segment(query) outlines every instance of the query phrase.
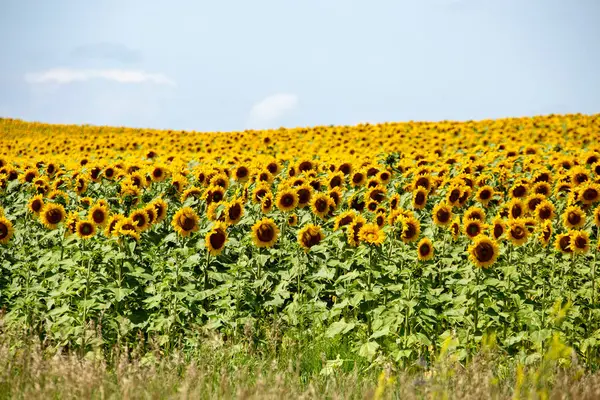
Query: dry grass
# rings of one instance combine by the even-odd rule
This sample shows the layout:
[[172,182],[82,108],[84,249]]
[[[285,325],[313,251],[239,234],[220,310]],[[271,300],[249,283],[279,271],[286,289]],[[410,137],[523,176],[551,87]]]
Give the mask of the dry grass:
[[[481,356],[466,368],[449,361],[442,362],[432,368],[396,370],[390,365],[376,363],[367,368],[353,367],[348,371],[336,370],[328,375],[321,373],[307,373],[290,358],[285,362],[279,359],[249,355],[225,346],[220,349],[208,349],[190,361],[178,353],[156,358],[152,355],[120,357],[111,364],[90,354],[83,358],[73,354],[50,353],[37,343],[22,345],[2,343],[0,347],[0,398],[30,399],[69,398],[128,399],[230,398],[249,399],[315,399],[319,398],[342,399],[400,398],[404,399],[441,398],[466,400],[476,399],[547,398],[555,399],[600,399],[600,373],[586,374],[574,367],[564,370],[553,369],[550,374],[545,374],[539,367],[524,373],[522,383],[517,382],[515,370],[509,366],[499,368],[499,359]],[[515,396],[514,389],[520,386],[519,396]]]

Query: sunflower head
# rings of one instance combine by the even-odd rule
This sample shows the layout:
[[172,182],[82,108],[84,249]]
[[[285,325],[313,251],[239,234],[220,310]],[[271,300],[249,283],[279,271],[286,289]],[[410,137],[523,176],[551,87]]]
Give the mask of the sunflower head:
[[34,214],[35,215],[39,215],[42,210],[44,206],[43,196],[41,195],[37,195],[35,196],[29,200],[28,205],[28,210]]
[[88,220],[78,221],[76,224],[76,233],[79,238],[86,240],[91,238],[95,235],[96,231],[96,226],[95,222]]
[[434,256],[434,248],[432,243],[430,239],[428,238],[422,238],[417,245],[417,253],[418,259],[422,261],[426,261],[432,259]]
[[463,216],[463,221],[473,220],[477,220],[481,222],[482,223],[485,221],[486,217],[485,211],[479,207],[477,207],[473,206],[473,207],[468,208],[465,212]]
[[493,187],[489,185],[485,185],[480,187],[476,194],[476,198],[478,202],[485,206],[487,206],[494,196],[495,192]]
[[518,218],[509,221],[508,225],[507,234],[509,240],[516,246],[520,246],[526,243],[529,237],[530,231],[526,225],[526,221],[522,218]]
[[109,213],[107,208],[99,204],[97,204],[88,210],[88,219],[98,226],[104,226],[107,222],[109,217]]
[[551,201],[544,199],[535,209],[534,213],[536,218],[540,221],[551,221],[554,217],[555,211],[555,207]]
[[327,194],[321,193],[317,193],[312,196],[311,203],[311,210],[314,214],[323,219],[327,219],[329,213],[335,206],[333,199]]
[[470,219],[472,220],[466,220],[464,223],[463,230],[466,236],[472,239],[484,233],[484,229],[487,227],[483,224],[482,224],[480,220],[474,219]]
[[493,238],[497,241],[501,239],[504,235],[506,231],[506,225],[501,217],[496,217],[492,222],[492,234]]
[[549,221],[544,221],[541,226],[541,227],[539,235],[539,241],[542,246],[545,247],[548,245],[551,239],[553,231],[551,222]]
[[564,254],[569,254],[573,253],[573,251],[571,247],[571,238],[569,234],[570,233],[562,233],[557,235],[554,243],[554,247],[560,252]]
[[287,220],[288,225],[292,227],[297,225],[298,223],[298,218],[296,214],[294,213],[290,214],[289,213]]
[[193,209],[189,207],[183,207],[174,214],[172,221],[172,225],[178,234],[184,237],[188,236],[199,229],[199,217]]
[[306,224],[298,233],[297,241],[301,248],[302,248],[307,252],[314,246],[319,244],[325,237],[320,226],[312,224]]
[[227,241],[226,224],[218,222],[213,225],[211,230],[206,234],[205,239],[205,245],[211,255],[216,256],[220,254],[223,250]]
[[263,247],[272,247],[278,239],[279,229],[273,220],[269,218],[263,218],[254,224],[251,229],[252,231],[251,233],[252,239],[255,245],[260,248]]
[[355,211],[351,210],[342,213],[335,218],[334,226],[333,229],[334,231],[344,227],[352,223],[356,216],[356,215]]
[[14,230],[13,225],[11,221],[4,217],[0,217],[0,244],[8,244],[14,233]]
[[244,214],[244,205],[240,199],[233,199],[225,205],[224,214],[225,212],[225,222],[229,225],[235,225],[240,221]]
[[453,214],[452,211],[452,207],[445,202],[441,202],[434,207],[432,211],[432,217],[433,221],[436,225],[443,226],[447,226],[451,223]]
[[60,223],[66,219],[66,214],[63,206],[58,204],[48,203],[42,209],[40,213],[40,219],[43,225],[49,229],[56,229]]
[[449,227],[453,240],[457,240],[459,237],[461,232],[460,221],[459,217],[457,216],[452,222]]
[[469,258],[474,265],[479,268],[488,268],[495,263],[499,254],[499,246],[495,241],[484,235],[481,235],[475,239],[468,248]]
[[124,219],[125,219],[125,217],[119,214],[115,214],[109,218],[104,231],[104,235],[107,237],[116,236],[118,236],[118,232],[117,227],[120,221]]
[[417,240],[420,234],[421,229],[419,220],[413,217],[403,217],[402,223],[403,227],[401,236],[401,240],[405,243],[413,242]]
[[596,183],[590,181],[583,185],[579,189],[579,194],[578,198],[582,203],[587,205],[596,203],[596,202],[600,201],[600,186]]
[[422,187],[418,187],[413,193],[413,197],[412,201],[413,209],[417,209],[420,210],[426,207],[428,191]]
[[368,223],[360,227],[358,236],[360,241],[368,245],[381,246],[385,239],[385,233],[381,230],[377,224]]
[[154,209],[156,213],[155,223],[159,223],[163,221],[166,217],[167,213],[168,205],[162,198],[159,198],[150,203]]
[[590,248],[590,240],[589,235],[586,231],[582,230],[574,230],[569,232],[571,247],[574,253],[584,254],[588,252]]
[[291,189],[287,189],[279,190],[276,199],[276,205],[279,210],[286,212],[290,212],[294,210],[298,205],[299,201],[299,197],[297,191]]
[[134,222],[137,226],[137,230],[140,231],[144,231],[150,228],[150,219],[145,209],[137,209],[130,214],[130,217]]
[[576,229],[580,228],[584,226],[586,221],[585,212],[579,207],[575,205],[570,205],[572,206],[567,207],[563,213],[562,217],[564,226],[569,229]]

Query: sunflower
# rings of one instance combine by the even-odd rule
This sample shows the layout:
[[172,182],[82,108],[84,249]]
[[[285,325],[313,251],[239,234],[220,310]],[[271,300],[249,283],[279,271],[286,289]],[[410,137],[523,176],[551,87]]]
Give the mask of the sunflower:
[[218,203],[225,200],[225,189],[220,186],[212,185],[206,189],[206,190],[203,196],[207,203],[208,204],[214,203]]
[[318,193],[312,196],[311,203],[311,210],[314,214],[323,219],[326,219],[329,213],[330,209],[336,205],[329,195],[321,193]]
[[555,207],[551,201],[547,200],[543,200],[535,209],[535,217],[540,221],[549,221],[553,219],[555,212]]
[[288,215],[287,222],[289,226],[296,226],[298,222],[298,218],[296,214],[294,213]]
[[116,214],[109,218],[108,222],[104,231],[104,234],[106,237],[117,236],[118,234],[117,226],[121,220],[125,219],[124,215]]
[[473,220],[477,220],[483,223],[485,221],[486,217],[485,211],[479,207],[477,207],[473,206],[473,207],[468,208],[465,212],[463,216],[463,221]]
[[376,223],[378,227],[382,228],[385,226],[386,222],[386,218],[384,213],[377,213],[376,217],[375,218],[375,223]]
[[421,229],[419,220],[413,217],[403,217],[403,222],[402,220],[403,227],[401,239],[404,243],[408,243],[413,242],[417,240],[420,234]]
[[521,199],[517,198],[513,198],[507,205],[509,214],[509,217],[513,219],[520,218],[524,215],[525,204],[524,203]]
[[574,230],[569,232],[570,240],[571,246],[572,244],[572,249],[575,253],[584,254],[588,252],[590,248],[590,240],[589,235],[586,231],[582,230]]
[[222,214],[223,209],[223,205],[220,203],[212,203],[207,207],[206,216],[208,220],[214,222],[219,221],[223,222],[225,219],[223,213]]
[[421,239],[417,245],[417,255],[419,260],[424,261],[431,260],[434,256],[434,248],[432,243],[430,239],[425,237]]
[[506,225],[501,217],[496,217],[492,222],[492,231],[493,239],[497,241],[503,237],[506,231]]
[[200,199],[202,196],[203,190],[195,186],[191,186],[191,187],[183,191],[183,192],[180,197],[180,201],[183,203],[187,201],[190,198]]
[[468,249],[469,257],[472,263],[479,268],[488,268],[495,263],[499,254],[499,246],[495,241],[484,235],[479,235],[471,244]]
[[483,232],[486,227],[481,221],[475,219],[473,220],[466,220],[463,225],[463,231],[468,238],[473,239],[479,235],[484,233]]
[[328,196],[333,200],[334,204],[333,209],[337,209],[338,208],[342,201],[342,191],[339,187],[335,187],[327,192]]
[[161,166],[157,165],[151,169],[150,174],[152,181],[156,182],[160,182],[164,181],[167,177],[168,174],[166,169]]
[[555,249],[560,252],[564,254],[570,254],[574,251],[571,248],[571,236],[567,233],[562,233],[558,235],[557,234],[554,244]]
[[385,233],[375,224],[371,223],[367,223],[360,227],[358,235],[360,241],[367,244],[371,245],[380,246],[384,242],[385,238]]
[[306,224],[298,233],[297,239],[298,243],[305,251],[309,251],[311,247],[319,244],[323,240],[325,236],[322,231],[320,226],[312,224]]
[[440,202],[433,208],[432,213],[433,221],[436,225],[443,226],[448,226],[451,222],[453,215],[451,206],[444,202]]
[[261,210],[263,214],[267,214],[268,213],[272,210],[274,202],[273,201],[273,196],[271,192],[269,192],[262,198],[261,205]]
[[140,189],[132,185],[125,184],[121,186],[120,196],[122,202],[131,206],[136,206],[139,202],[139,200],[141,193]]
[[146,213],[148,217],[148,221],[150,225],[154,224],[156,221],[156,211],[153,206],[152,204],[147,204],[143,209]]
[[222,223],[218,222],[213,225],[211,230],[206,234],[205,239],[205,245],[211,255],[216,256],[222,252],[225,246],[227,239],[226,225]]
[[37,195],[35,196],[29,200],[28,204],[28,208],[33,214],[38,215],[39,215],[44,206],[43,198],[42,195]]
[[517,181],[512,187],[509,192],[510,196],[517,199],[525,198],[527,196],[528,192],[528,187],[526,181],[522,180]]
[[228,225],[235,225],[240,221],[244,214],[244,207],[242,201],[239,199],[234,199],[227,203],[226,203],[224,211],[225,216],[225,220]]
[[508,221],[508,238],[514,245],[518,246],[522,245],[527,242],[529,234],[529,230],[525,224],[525,220],[521,218],[516,219]]
[[156,216],[155,223],[157,224],[161,222],[165,219],[167,214],[168,204],[161,198],[157,198],[151,203],[150,204],[154,208],[156,212]]
[[130,214],[131,221],[132,219],[136,225],[139,232],[144,231],[150,228],[150,223],[149,218],[147,212],[143,209],[138,209],[134,211]]
[[312,194],[313,190],[311,186],[307,184],[304,184],[296,188],[296,192],[298,196],[298,207],[301,208],[308,206],[311,201]]
[[172,225],[178,234],[185,237],[190,235],[192,232],[196,232],[199,228],[199,217],[193,209],[189,207],[183,207],[174,215],[172,221]]
[[291,189],[282,189],[284,190],[279,190],[276,199],[276,205],[279,210],[286,212],[293,211],[297,207],[299,202],[299,198],[298,194],[295,190]]
[[571,180],[575,185],[579,185],[590,180],[590,177],[589,172],[585,167],[581,166],[577,166],[573,168],[572,168],[570,172],[570,176]]
[[418,187],[413,193],[412,203],[413,207],[413,209],[416,209],[421,210],[421,209],[425,208],[427,200],[428,191],[422,187]]
[[462,194],[459,200],[458,206],[461,207],[463,207],[469,199],[472,193],[472,191],[470,187],[467,186],[463,188]]
[[449,205],[453,206],[457,206],[459,205],[462,194],[461,186],[457,184],[453,184],[448,190],[446,196],[446,201]]
[[352,210],[350,210],[342,213],[335,218],[333,230],[335,231],[348,225],[353,222],[356,217],[356,212]]
[[222,173],[220,173],[215,175],[210,179],[209,184],[212,186],[218,186],[224,189],[225,191],[229,186],[229,179],[226,174]]
[[575,229],[580,228],[584,226],[586,221],[586,216],[583,210],[575,205],[573,205],[566,208],[562,215],[563,223],[566,228],[571,229]]
[[135,240],[139,240],[140,238],[139,232],[134,221],[129,218],[122,217],[117,223],[115,228],[116,234],[114,233],[117,236],[126,236],[134,238]]
[[540,204],[546,200],[545,196],[540,194],[534,193],[527,198],[525,202],[526,207],[528,212],[533,213]]
[[592,182],[586,182],[579,190],[579,195],[578,197],[582,203],[587,205],[595,203],[600,201],[600,185],[596,183]]
[[87,190],[89,182],[88,178],[83,176],[79,176],[75,181],[75,186],[74,188],[76,193],[80,196]]
[[109,212],[107,208],[100,205],[96,203],[88,212],[88,219],[93,222],[98,226],[103,226],[107,223],[109,216]]
[[378,185],[376,186],[371,188],[365,193],[364,200],[366,204],[370,201],[374,201],[378,203],[378,204],[382,202],[385,198],[387,191],[384,186]]
[[488,204],[492,199],[495,193],[493,187],[488,185],[483,185],[485,186],[480,187],[476,194],[476,200],[484,206],[487,206]]
[[14,230],[13,225],[11,221],[4,217],[0,217],[0,244],[8,244],[14,233]]
[[233,179],[237,181],[238,182],[242,183],[246,182],[249,178],[250,174],[250,171],[248,167],[244,165],[239,165],[235,170],[233,174]]
[[366,175],[365,171],[361,170],[360,170],[353,172],[350,181],[351,186],[355,187],[362,186],[366,183]]
[[449,229],[451,233],[453,240],[457,240],[459,238],[461,230],[460,225],[460,220],[458,216],[451,222]]
[[252,227],[252,232],[251,233],[252,239],[255,245],[260,248],[263,247],[272,247],[278,239],[279,229],[273,220],[269,218],[265,218],[255,223]]
[[359,233],[362,226],[366,224],[365,218],[359,215],[357,215],[352,222],[346,225],[346,232],[348,244],[352,246],[358,246],[360,242]]
[[600,227],[600,206],[599,206],[594,210],[593,214],[594,220],[594,224],[598,227]]
[[78,237],[85,240],[92,238],[96,233],[96,225],[94,221],[87,220],[83,221],[78,221],[76,224],[76,232]]
[[533,193],[536,194],[543,195],[541,196],[547,197],[550,195],[552,190],[550,184],[546,182],[538,182],[533,185],[532,190]]
[[398,208],[400,201],[400,195],[396,193],[392,196],[391,197],[389,201],[389,205],[391,210],[395,210]]
[[548,221],[544,221],[542,224],[540,233],[539,237],[539,241],[542,246],[545,247],[547,246],[551,239],[553,230],[552,229],[552,224]]
[[341,187],[344,185],[345,181],[345,177],[343,173],[341,172],[337,172],[329,175],[327,179],[327,185],[329,189],[332,189],[337,187]]
[[42,209],[40,213],[40,218],[43,225],[49,229],[53,229],[57,228],[59,224],[65,220],[66,214],[63,206],[58,204],[47,203]]

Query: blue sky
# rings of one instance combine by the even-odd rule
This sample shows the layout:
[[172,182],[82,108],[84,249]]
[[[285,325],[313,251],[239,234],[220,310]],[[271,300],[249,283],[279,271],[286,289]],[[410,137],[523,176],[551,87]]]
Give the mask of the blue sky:
[[600,113],[600,0],[258,0],[184,1],[116,0],[94,1],[68,0],[4,0],[0,6],[0,116],[56,123],[82,123],[212,131],[389,121],[492,118],[562,112]]

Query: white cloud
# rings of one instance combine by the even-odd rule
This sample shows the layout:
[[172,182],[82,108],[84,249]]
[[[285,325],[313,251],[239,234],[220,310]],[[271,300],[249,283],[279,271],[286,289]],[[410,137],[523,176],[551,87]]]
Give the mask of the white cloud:
[[248,124],[249,128],[259,128],[274,127],[273,124],[277,122],[283,116],[296,108],[298,104],[298,96],[294,94],[278,93],[267,97],[253,105],[249,115]]
[[41,72],[33,73],[29,73],[25,75],[26,82],[33,84],[52,83],[61,85],[76,82],[82,82],[94,79],[102,79],[122,83],[132,83],[136,84],[143,83],[150,83],[162,85],[175,85],[175,82],[163,74],[157,73],[149,73],[139,70],[115,69],[82,69],[60,68],[55,68]]

